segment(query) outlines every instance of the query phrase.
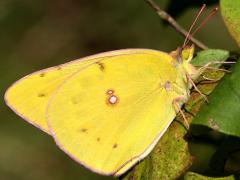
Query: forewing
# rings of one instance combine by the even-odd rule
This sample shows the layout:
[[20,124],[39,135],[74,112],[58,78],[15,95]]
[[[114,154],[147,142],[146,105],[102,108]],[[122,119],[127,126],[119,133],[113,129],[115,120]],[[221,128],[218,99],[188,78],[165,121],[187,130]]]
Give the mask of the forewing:
[[164,83],[175,81],[177,73],[175,67],[171,64],[172,60],[171,56],[162,52],[150,51],[139,51],[128,55],[122,54],[101,60],[70,77],[60,86],[51,99],[47,111],[47,119],[51,132],[60,148],[62,149],[77,161],[94,171],[102,174],[111,175],[120,175],[149,153],[175,116],[175,110],[173,109],[171,96],[168,91],[164,87]]
[[5,94],[5,100],[8,106],[24,119],[30,123],[48,133],[49,131],[46,121],[46,117],[45,115],[46,109],[49,99],[55,91],[60,84],[68,77],[73,74],[77,71],[78,72],[97,61],[107,57],[116,56],[119,54],[128,54],[138,50],[132,50],[125,50],[113,51],[99,54],[80,59],[64,64],[54,67],[38,71],[23,78],[19,80],[10,87]]

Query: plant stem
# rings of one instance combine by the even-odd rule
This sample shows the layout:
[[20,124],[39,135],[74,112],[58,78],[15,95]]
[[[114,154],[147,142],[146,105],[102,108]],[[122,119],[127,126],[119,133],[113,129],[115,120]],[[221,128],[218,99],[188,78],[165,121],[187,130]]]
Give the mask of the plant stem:
[[[175,30],[179,32],[185,37],[189,34],[188,33],[185,29],[180,26],[168,13],[163,10],[152,0],[145,0],[156,12],[161,18],[169,23]],[[208,47],[201,42],[190,35],[191,36],[188,36],[189,40],[197,46],[202,49],[208,49]]]

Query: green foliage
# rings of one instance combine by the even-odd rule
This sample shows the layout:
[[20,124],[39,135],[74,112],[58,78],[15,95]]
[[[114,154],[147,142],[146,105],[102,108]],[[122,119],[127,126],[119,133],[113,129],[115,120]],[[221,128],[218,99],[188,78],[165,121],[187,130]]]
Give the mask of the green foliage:
[[235,179],[234,176],[220,177],[210,177],[204,176],[193,172],[189,172],[184,176],[184,180],[233,180]]
[[[206,49],[208,50],[198,51],[196,57],[192,60],[192,64],[195,66],[203,66],[209,62],[213,62],[218,61],[222,62],[226,61],[229,56],[229,51],[225,50],[217,49]],[[214,65],[216,66],[212,66],[212,67],[216,67],[221,65],[219,64]]]
[[183,138],[187,132],[183,125],[179,122],[176,121],[171,124],[171,126],[163,136],[152,152],[139,164],[133,168],[133,169],[127,176],[122,179],[127,180],[149,180],[170,179],[175,179],[185,172],[189,167],[192,163],[192,157],[188,150],[188,146],[187,142]]
[[240,86],[239,82],[240,72],[240,64],[238,61],[231,70],[232,72],[225,75],[222,81],[218,85],[214,91],[210,94],[209,99],[209,103],[203,105],[200,111],[194,119],[192,123],[194,124],[203,125],[228,135],[231,135],[240,137],[240,124],[239,122],[240,118],[239,113],[240,115]]
[[222,0],[220,1],[221,9],[221,13],[225,23],[230,33],[235,40],[238,44],[239,48],[240,46],[240,1],[238,0]]

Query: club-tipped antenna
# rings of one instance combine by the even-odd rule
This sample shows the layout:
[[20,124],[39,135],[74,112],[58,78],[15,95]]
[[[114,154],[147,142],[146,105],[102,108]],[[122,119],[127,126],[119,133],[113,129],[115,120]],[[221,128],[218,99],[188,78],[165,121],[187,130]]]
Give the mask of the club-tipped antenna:
[[184,48],[186,45],[189,39],[190,34],[192,29],[195,25],[200,16],[204,10],[206,6],[206,4],[203,4],[201,8],[197,14],[192,24],[189,29],[186,37],[182,46]]
[[[212,9],[208,16],[205,18],[204,19],[200,24],[193,32],[193,34],[192,32],[191,36],[194,36],[199,30],[200,29],[204,26],[209,19],[215,15],[218,10],[218,7],[214,7],[216,8]],[[183,46],[184,47],[187,43],[188,45],[189,40],[190,42],[189,38],[187,38],[187,36],[185,40],[187,40]],[[190,33],[189,36],[188,37],[190,36]]]

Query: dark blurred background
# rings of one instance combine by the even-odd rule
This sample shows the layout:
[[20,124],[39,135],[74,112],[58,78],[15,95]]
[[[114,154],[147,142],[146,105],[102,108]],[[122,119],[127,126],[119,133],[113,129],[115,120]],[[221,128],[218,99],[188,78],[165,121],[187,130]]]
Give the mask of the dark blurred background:
[[[133,1],[126,0],[116,1],[104,0],[98,1],[76,0],[54,0],[50,1],[44,0],[0,0],[0,75],[1,79],[0,88],[1,99],[0,104],[0,179],[8,180],[16,179],[33,180],[61,180],[66,179],[70,180],[81,179],[113,179],[108,177],[99,176],[86,170],[72,160],[57,148],[52,138],[24,121],[16,115],[4,104],[3,95],[6,89],[12,83],[25,75],[40,69],[59,64],[75,59],[100,52],[128,48],[149,48],[164,51],[170,51],[175,49],[183,43],[184,38],[168,25],[163,23],[152,9],[143,0]],[[221,18],[220,13],[217,13],[200,31],[196,36],[200,40],[206,44],[209,48],[218,48],[236,51],[237,47],[229,35],[225,27]],[[181,1],[157,0],[163,9],[168,9],[175,16],[177,21],[184,27],[187,28],[191,25],[194,15],[204,1],[198,1],[196,5],[193,1]],[[216,5],[217,1],[212,0],[207,8],[207,12]]]

